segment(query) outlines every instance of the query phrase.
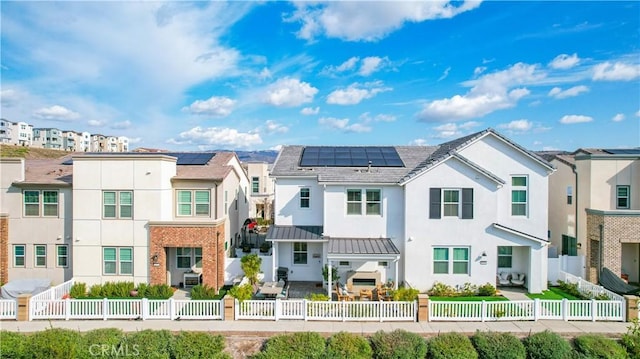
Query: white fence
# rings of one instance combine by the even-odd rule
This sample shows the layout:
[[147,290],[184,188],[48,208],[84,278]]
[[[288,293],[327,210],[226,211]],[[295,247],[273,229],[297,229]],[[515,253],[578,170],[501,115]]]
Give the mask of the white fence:
[[560,277],[560,272],[566,272],[579,277],[585,277],[586,259],[584,255],[576,256],[560,255],[554,258],[550,257],[548,259],[547,274],[548,272],[548,281],[555,283]]
[[377,321],[381,322],[390,321],[417,321],[417,302],[381,302],[373,301],[351,302],[292,300],[277,300],[273,301],[250,301],[236,302],[235,309],[235,318],[241,320],[273,320],[290,319],[310,321]]
[[103,320],[114,319],[137,319],[141,320],[154,319],[166,319],[170,320],[183,319],[203,319],[208,320],[223,319],[223,305],[221,300],[175,300],[171,298],[167,300],[133,299],[108,299],[82,299],[32,300],[30,308],[30,320],[39,319],[99,319]]
[[471,302],[461,302],[429,301],[429,321],[519,321],[548,319],[563,320],[616,321],[625,321],[625,301],[609,300],[604,301],[596,300],[589,300],[571,301],[566,299],[560,300],[544,300],[536,299],[523,301]]
[[50,288],[36,295],[31,298],[32,301],[37,300],[52,300],[61,299],[64,295],[69,294],[70,290],[74,283],[74,278],[68,281],[56,286]]
[[606,295],[609,300],[624,301],[624,297],[608,290],[605,288],[582,279],[583,278],[578,277],[566,272],[560,271],[558,279],[569,283],[574,283],[578,285],[578,290],[583,294],[589,297],[594,297],[602,295]]
[[15,300],[0,300],[0,319],[16,319],[17,315],[17,301]]

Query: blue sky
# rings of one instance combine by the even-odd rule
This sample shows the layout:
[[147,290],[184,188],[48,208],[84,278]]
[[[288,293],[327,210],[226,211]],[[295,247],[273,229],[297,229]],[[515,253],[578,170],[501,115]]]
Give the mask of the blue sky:
[[2,117],[12,121],[24,121],[34,125],[130,137],[134,148],[139,146],[180,150],[237,149],[276,149],[285,144],[331,145],[374,145],[436,144],[491,126],[522,145],[533,150],[628,147],[640,146],[640,2],[443,2],[195,2],[1,2]]

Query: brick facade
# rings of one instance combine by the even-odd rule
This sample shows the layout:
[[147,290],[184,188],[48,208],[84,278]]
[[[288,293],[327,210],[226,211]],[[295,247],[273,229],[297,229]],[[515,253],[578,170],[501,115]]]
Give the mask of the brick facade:
[[610,269],[613,273],[622,274],[622,243],[640,243],[640,215],[632,213],[627,215],[619,213],[612,214],[592,212],[588,212],[587,217],[587,253],[589,257],[587,261],[588,266],[587,271],[588,280],[597,284],[599,271],[599,261],[602,266]]
[[[169,224],[163,224],[149,223],[150,244],[149,249],[149,271],[151,284],[162,284],[167,283],[167,267],[166,248],[183,247],[202,247],[202,284],[218,289],[224,285],[224,269],[225,261],[224,238],[224,222],[216,223],[193,224],[173,222]],[[157,255],[157,265],[152,262],[153,255]]]
[[9,280],[9,272],[8,274],[10,257],[9,244],[9,220],[8,215],[0,214],[0,285],[7,283]]

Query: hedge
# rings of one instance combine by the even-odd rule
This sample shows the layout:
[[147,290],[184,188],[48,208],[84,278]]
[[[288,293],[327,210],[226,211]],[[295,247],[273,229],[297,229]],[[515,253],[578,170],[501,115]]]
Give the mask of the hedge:
[[424,358],[427,352],[427,346],[426,341],[422,337],[415,333],[409,332],[399,329],[389,332],[377,331],[370,339],[373,352],[373,358],[378,359],[407,359]]
[[478,359],[526,359],[526,351],[524,346],[520,340],[513,335],[509,333],[483,332],[478,331],[471,339],[472,342],[478,354]]
[[613,340],[600,335],[587,334],[589,335],[584,335],[574,338],[574,346],[579,358],[592,359],[625,359],[629,357],[624,347]]
[[327,352],[326,359],[369,359],[373,357],[373,352],[367,339],[360,335],[346,332],[339,332],[328,339],[326,354]]
[[572,348],[568,341],[565,340],[556,333],[545,330],[545,331],[534,334],[524,339],[523,343],[526,349],[528,359],[568,359],[572,357]]
[[478,354],[472,344],[470,339],[466,336],[462,334],[454,332],[443,334],[433,338],[428,341],[428,348],[429,358],[436,359],[478,359]]
[[326,346],[324,338],[317,333],[313,332],[298,332],[293,334],[277,335],[268,339],[265,343],[261,352],[253,356],[254,359],[306,359],[323,358]]

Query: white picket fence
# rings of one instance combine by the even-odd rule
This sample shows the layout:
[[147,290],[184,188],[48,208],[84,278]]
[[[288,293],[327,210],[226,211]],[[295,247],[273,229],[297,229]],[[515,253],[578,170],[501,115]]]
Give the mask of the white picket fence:
[[137,319],[141,320],[154,319],[165,319],[169,320],[186,319],[214,320],[223,318],[224,311],[222,301],[218,300],[175,300],[171,298],[167,300],[135,299],[106,299],[71,299],[41,300],[31,301],[30,312],[30,320],[39,319],[62,319],[66,320],[77,319],[99,319],[103,320],[114,319]]
[[16,319],[17,317],[17,303],[14,299],[9,300],[3,299],[4,300],[0,300],[0,319]]
[[535,300],[515,301],[477,302],[429,301],[429,321],[524,321],[531,320],[535,321],[548,319],[561,320],[616,321],[625,321],[625,302],[614,300],[547,300],[533,299]]
[[577,284],[578,286],[578,290],[583,294],[590,297],[595,297],[601,295],[605,295],[611,300],[624,301],[624,297],[608,290],[602,286],[594,284],[572,274],[563,271],[559,271],[558,279],[568,283]]
[[47,300],[52,300],[61,299],[64,295],[69,294],[70,290],[74,283],[74,278],[68,281],[56,286],[50,288],[36,295],[32,296],[31,301]]
[[335,301],[281,300],[277,299],[273,301],[257,300],[252,300],[240,302],[236,301],[235,310],[235,319],[240,320],[276,320],[287,319],[311,321],[377,321],[381,322],[392,321],[417,321],[417,302],[393,302],[363,301],[359,302]]

